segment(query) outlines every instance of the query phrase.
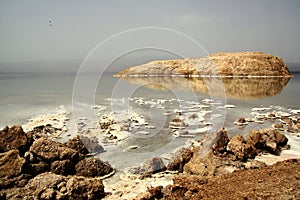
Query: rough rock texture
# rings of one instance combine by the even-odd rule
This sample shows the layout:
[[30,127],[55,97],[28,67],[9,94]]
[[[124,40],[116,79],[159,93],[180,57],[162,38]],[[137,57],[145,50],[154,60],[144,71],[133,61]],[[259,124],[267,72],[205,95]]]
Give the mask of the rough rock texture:
[[290,76],[290,73],[287,67],[281,58],[260,52],[239,52],[235,53],[218,53],[212,54],[206,57],[177,60],[167,60],[153,61],[149,63],[129,68],[122,71],[116,74],[117,77],[128,76],[133,76],[131,75],[140,76],[146,75],[159,76],[181,75],[186,77],[193,76],[213,75],[234,76]]
[[39,138],[39,139],[34,141],[34,142],[30,148],[30,151],[36,155],[39,158],[44,161],[48,162],[52,162],[58,160],[64,160],[68,159],[75,163],[79,160],[80,160],[80,157],[79,152],[73,149],[69,148],[62,144],[45,138]]
[[86,199],[90,200],[99,199],[103,198],[105,196],[103,183],[100,179],[92,178],[88,178],[78,177],[74,176],[69,179],[66,184],[66,187],[68,195],[68,199],[80,200],[84,200]]
[[51,172],[55,173],[56,174],[67,175],[74,174],[74,165],[71,161],[67,159],[68,160],[61,160],[63,161],[58,160],[51,163]]
[[142,166],[131,169],[131,173],[132,172],[136,174],[141,174],[143,178],[144,177],[148,176],[152,174],[166,170],[166,167],[162,159],[158,157],[153,157],[155,158],[150,158],[145,161],[142,165]]
[[4,153],[0,153],[0,178],[12,178],[18,176],[22,172],[24,164],[26,163],[25,159],[19,156],[19,151],[17,150],[11,150]]
[[5,193],[6,199],[39,199],[43,200],[50,199],[56,200],[69,199],[80,200],[91,199],[100,199],[105,196],[104,187],[101,180],[96,178],[90,178],[78,177],[74,176],[68,177],[47,172],[39,175],[29,181],[25,187],[21,188],[14,188],[9,190]]
[[95,137],[87,137],[76,135],[74,138],[66,142],[65,145],[70,148],[74,149],[78,151],[82,154],[86,155],[87,154],[92,154],[104,152],[104,148],[99,144],[97,138]]
[[249,158],[253,158],[256,154],[256,150],[254,146],[252,144],[246,143],[246,141],[243,137],[242,135],[238,134],[231,138],[228,144],[228,149],[232,152],[233,152],[237,159],[242,160],[246,160]]
[[263,129],[261,130],[250,130],[249,134],[246,137],[246,139],[247,143],[253,146],[257,149],[257,153],[264,150],[277,154],[281,147],[285,146],[287,144],[288,140],[285,135],[276,130],[270,129]]
[[183,166],[190,161],[190,160],[193,155],[193,151],[189,148],[183,148],[185,147],[181,148],[177,151],[175,153],[171,158],[167,166],[167,170],[175,171],[176,170],[180,172],[184,171],[183,170]]
[[245,168],[243,164],[239,162],[233,162],[227,158],[225,157],[220,157],[216,155],[215,155],[211,152],[205,155],[202,155],[200,151],[196,150],[193,156],[190,161],[184,167],[184,172],[188,174],[193,174],[200,175],[204,177],[210,177],[222,174],[230,173],[233,169],[238,169]]
[[7,127],[0,131],[0,152],[3,152],[8,151],[13,149],[17,149],[22,152],[24,152],[28,149],[32,142],[32,136],[29,134],[25,134],[21,126],[17,125],[16,125],[12,127],[11,128]]
[[277,163],[272,166],[265,167],[258,169],[251,169],[236,171],[232,173],[205,179],[201,176],[180,175],[173,180],[174,181],[173,185],[168,186],[162,190],[164,199],[207,199],[300,199],[300,160],[294,159]]
[[76,150],[82,154],[88,154],[89,152],[85,145],[82,141],[79,135],[76,135],[75,137],[69,140],[65,143],[66,146],[72,149]]
[[212,151],[216,154],[222,154],[226,151],[227,145],[229,141],[228,135],[227,134],[227,130],[226,132],[225,128],[221,128],[217,130],[215,139],[212,142]]
[[103,176],[108,174],[112,172],[113,170],[109,163],[101,161],[99,158],[89,158],[91,159],[86,159],[82,160],[76,164],[75,168],[76,170],[76,175],[81,176],[90,177]]

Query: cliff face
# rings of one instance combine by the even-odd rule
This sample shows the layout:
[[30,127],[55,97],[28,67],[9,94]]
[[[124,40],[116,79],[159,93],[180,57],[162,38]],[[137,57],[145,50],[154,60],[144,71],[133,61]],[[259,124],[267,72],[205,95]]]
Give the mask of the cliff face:
[[289,71],[283,60],[279,57],[259,52],[239,52],[237,53],[217,53],[201,58],[194,58],[178,60],[166,60],[154,61],[138,66],[131,67],[120,72],[115,75],[116,77],[133,76],[168,76],[173,75],[190,77],[188,76],[204,76],[209,75],[232,76],[291,76]]

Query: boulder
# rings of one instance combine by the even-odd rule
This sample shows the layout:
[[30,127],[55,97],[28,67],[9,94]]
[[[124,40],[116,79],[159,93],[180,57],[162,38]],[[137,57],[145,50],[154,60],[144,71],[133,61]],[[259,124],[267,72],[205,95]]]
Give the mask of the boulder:
[[69,140],[65,143],[66,146],[72,149],[76,150],[82,154],[88,154],[89,152],[88,150],[82,141],[79,135],[76,135],[75,137]]
[[225,168],[227,161],[222,157],[220,157],[216,155],[211,152],[205,155],[200,155],[200,151],[196,150],[193,156],[189,162],[184,166],[184,172],[188,174],[201,175],[201,176],[210,177],[217,175],[224,174],[230,172]]
[[102,180],[94,178],[88,178],[73,176],[67,177],[49,172],[45,172],[47,173],[40,174],[29,181],[25,187],[21,188],[16,188],[6,193],[6,199],[39,199],[44,200],[49,199],[58,200],[69,199],[73,200],[94,199],[102,199],[105,195],[104,188]]
[[228,135],[227,134],[227,130],[226,132],[225,128],[220,128],[220,130],[219,128],[215,134],[216,135],[214,140],[212,142],[212,149],[215,155],[216,154],[221,154],[225,152],[227,147],[227,145],[229,141]]
[[187,163],[188,163],[191,158],[193,155],[193,151],[191,149],[183,147],[176,151],[174,155],[173,155],[169,161],[168,165],[167,166],[167,170],[169,170],[173,171],[178,170],[180,172],[184,171],[183,170],[183,166]]
[[105,195],[103,182],[100,179],[79,177],[73,176],[68,180],[66,184],[67,194],[67,199],[82,200],[87,200],[102,199]]
[[228,149],[232,152],[233,152],[236,158],[240,160],[247,160],[248,158],[252,158],[254,157],[256,153],[256,149],[250,144],[246,143],[246,141],[243,137],[242,135],[238,134],[231,138],[228,144]]
[[92,154],[97,153],[104,152],[104,148],[99,144],[97,138],[95,137],[87,137],[76,135],[73,139],[69,140],[66,144],[67,147],[74,149],[78,151],[82,154],[87,154],[91,153]]
[[76,163],[82,158],[78,151],[75,150],[67,147],[64,145],[58,142],[53,141],[45,138],[39,138],[39,139],[34,141],[34,142],[30,148],[30,151],[36,155],[37,157],[46,162],[50,162],[50,163],[57,160],[64,160],[68,159],[74,163]]
[[24,158],[20,157],[19,152],[18,150],[11,150],[4,153],[0,153],[0,178],[12,178],[17,176],[20,175],[23,169],[23,167],[26,161]]
[[49,171],[50,171],[50,167],[49,164],[48,164],[45,162],[41,161],[37,163],[31,163],[29,164],[29,168],[28,173],[29,173],[34,176],[35,176],[42,173]]
[[58,160],[51,163],[51,172],[52,172],[56,174],[67,175],[74,174],[74,164],[69,160],[61,160],[63,161]]
[[100,176],[104,176],[110,174],[112,171],[113,173],[113,168],[111,167],[109,163],[101,161],[99,158],[89,158],[87,159],[81,160],[81,161],[77,163],[75,167],[77,176],[93,177]]
[[28,149],[31,144],[32,140],[32,137],[28,134],[27,136],[24,132],[21,126],[17,125],[16,125],[12,127],[11,128],[7,127],[0,131],[0,152],[5,152],[10,150],[15,149],[19,150],[20,152],[24,152]]
[[158,157],[153,157],[155,158],[150,158],[145,161],[142,165],[142,166],[134,168],[130,171],[136,174],[141,174],[142,176],[142,178],[158,172],[165,171],[166,169],[166,168],[165,164],[164,164],[162,159]]
[[246,140],[248,144],[253,145],[258,151],[262,151],[265,150],[271,153],[278,153],[279,150],[287,144],[288,140],[285,135],[276,130],[270,129],[264,129],[260,130],[250,130],[249,134],[246,136]]

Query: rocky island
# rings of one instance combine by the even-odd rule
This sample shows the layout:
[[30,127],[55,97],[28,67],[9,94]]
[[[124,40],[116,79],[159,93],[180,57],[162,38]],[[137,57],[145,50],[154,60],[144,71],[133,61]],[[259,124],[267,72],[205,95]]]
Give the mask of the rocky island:
[[175,60],[164,60],[154,61],[138,66],[130,67],[114,75],[117,77],[138,76],[173,76],[196,77],[215,76],[230,77],[234,76],[251,77],[260,77],[264,76],[269,77],[289,77],[291,74],[288,69],[282,58],[273,55],[260,52],[234,52],[226,53],[220,52],[222,53],[215,53],[205,57],[197,58],[190,58]]

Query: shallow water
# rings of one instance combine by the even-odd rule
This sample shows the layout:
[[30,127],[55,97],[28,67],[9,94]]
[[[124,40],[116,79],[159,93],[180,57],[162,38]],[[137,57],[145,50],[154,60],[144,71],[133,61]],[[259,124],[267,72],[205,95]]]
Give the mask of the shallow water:
[[[211,132],[224,125],[230,136],[239,133],[244,135],[251,129],[269,127],[275,122],[267,121],[263,124],[252,123],[243,128],[233,126],[233,121],[239,117],[251,117],[250,112],[253,107],[260,107],[281,106],[278,108],[272,107],[277,110],[300,109],[300,103],[299,98],[300,74],[296,74],[290,80],[284,79],[209,79],[194,79],[159,77],[153,78],[142,78],[121,79],[115,78],[110,74],[99,77],[85,75],[75,79],[75,75],[47,74],[39,75],[12,75],[0,75],[0,110],[1,114],[0,127],[7,125],[22,124],[26,123],[29,118],[43,114],[65,110],[73,114],[75,121],[79,117],[86,117],[98,120],[104,113],[119,112],[123,110],[129,110],[143,115],[155,129],[147,130],[150,134],[142,137],[136,134],[137,130],[131,132],[132,137],[124,141],[120,142],[118,146],[105,146],[107,152],[99,155],[103,160],[108,160],[115,166],[121,169],[135,165],[152,156],[160,156],[172,151],[176,148],[183,145],[191,139],[187,138],[174,138],[172,130],[168,127],[170,120],[177,116],[174,114],[170,117],[166,117],[162,114],[168,111],[173,112],[177,109],[187,110],[195,101],[201,103],[205,99],[212,99],[218,103],[210,105],[211,114],[205,119],[213,124]],[[91,105],[105,105],[107,109],[97,113],[91,109]],[[168,101],[151,107],[147,102],[156,102],[162,100]],[[219,107],[227,104],[234,105],[234,109],[223,109]],[[127,149],[131,146],[138,146],[138,149]],[[196,134],[194,138],[200,138],[203,134]],[[141,102],[135,102],[141,98]]]

